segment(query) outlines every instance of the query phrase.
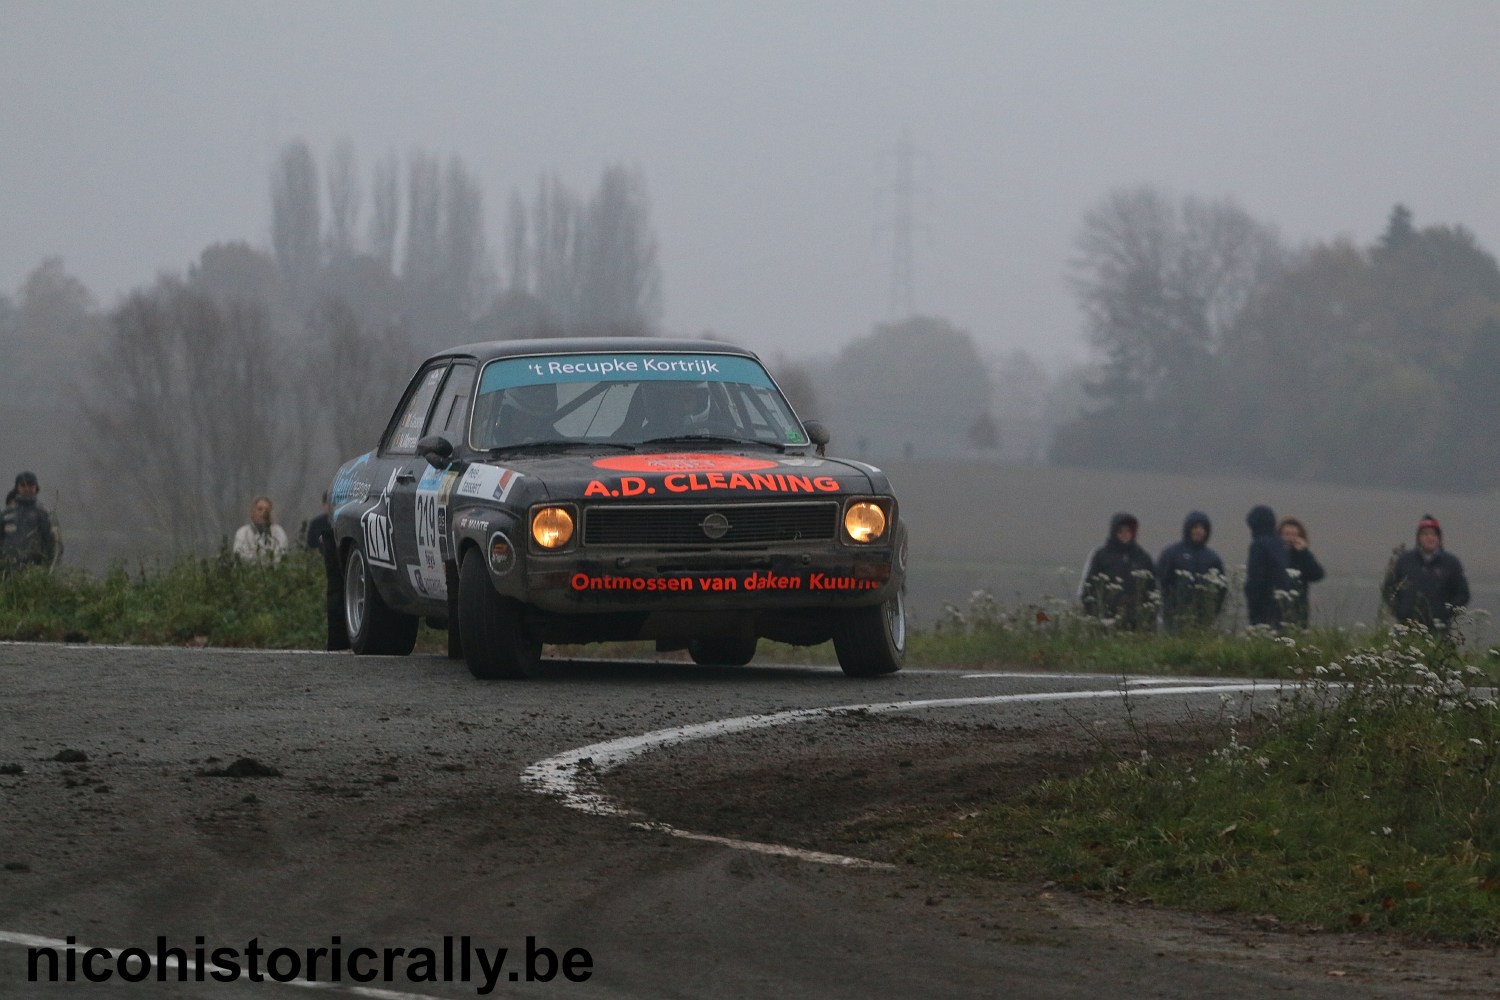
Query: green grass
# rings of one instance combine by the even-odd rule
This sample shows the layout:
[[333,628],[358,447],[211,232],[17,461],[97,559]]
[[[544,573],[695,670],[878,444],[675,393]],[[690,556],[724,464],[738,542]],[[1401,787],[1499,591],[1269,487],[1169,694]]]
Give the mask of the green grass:
[[1046,781],[1011,799],[935,823],[919,821],[904,849],[912,860],[949,871],[1046,879],[1090,893],[1175,907],[1273,916],[1291,925],[1398,931],[1435,939],[1493,944],[1500,940],[1500,719],[1486,674],[1450,640],[1395,628],[1361,649],[1330,657],[1314,647],[1280,644],[1296,655],[1291,671],[1305,677],[1277,713],[1225,722],[1216,749],[1206,753],[1157,757],[1145,741],[1107,756],[1083,777]]
[[32,567],[0,578],[0,637],[22,640],[279,648],[322,648],[326,631],[324,609],[325,578],[321,558],[311,552],[293,552],[275,566],[246,563],[226,550],[210,557],[183,557],[165,565],[127,567],[119,563],[99,578],[77,571],[50,574]]

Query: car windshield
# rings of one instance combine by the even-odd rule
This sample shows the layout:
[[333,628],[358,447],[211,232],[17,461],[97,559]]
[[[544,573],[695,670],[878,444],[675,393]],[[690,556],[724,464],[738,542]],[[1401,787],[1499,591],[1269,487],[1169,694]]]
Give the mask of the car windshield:
[[669,442],[748,443],[782,447],[808,444],[805,430],[765,369],[755,359],[731,355],[621,353],[588,355],[545,355],[491,361],[481,373],[470,430],[470,447],[480,451],[550,443],[634,445]]

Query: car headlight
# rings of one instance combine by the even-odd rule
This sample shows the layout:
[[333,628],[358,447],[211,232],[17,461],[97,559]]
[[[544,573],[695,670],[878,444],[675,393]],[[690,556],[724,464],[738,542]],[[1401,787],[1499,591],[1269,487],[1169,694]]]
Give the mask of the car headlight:
[[875,541],[882,537],[887,527],[887,518],[885,512],[878,504],[867,501],[861,501],[850,504],[846,509],[844,516],[844,529],[850,539],[859,543],[867,543]]
[[567,544],[572,538],[574,531],[574,520],[572,515],[567,509],[560,507],[541,507],[534,511],[531,520],[531,536],[538,546],[545,549],[557,549]]

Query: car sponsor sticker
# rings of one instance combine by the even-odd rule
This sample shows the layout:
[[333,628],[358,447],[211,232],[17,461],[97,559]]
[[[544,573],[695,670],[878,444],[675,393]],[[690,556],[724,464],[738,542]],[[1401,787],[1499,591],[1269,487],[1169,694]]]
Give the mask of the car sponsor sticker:
[[659,454],[613,456],[596,459],[593,467],[615,471],[654,473],[706,471],[761,471],[777,467],[777,461],[734,455],[706,453],[669,453]]
[[390,569],[395,569],[394,533],[390,517],[377,504],[368,510],[360,517],[366,558],[370,564]]
[[889,576],[858,576],[821,572],[781,574],[770,571],[750,571],[736,574],[714,573],[697,573],[668,576],[642,576],[615,574],[574,573],[569,579],[569,588],[576,593],[597,592],[673,593],[742,591],[749,592],[795,591],[820,593],[875,590],[884,585]]
[[457,495],[505,502],[515,483],[521,477],[516,471],[483,463],[476,463],[469,466],[458,485]]
[[388,482],[377,501],[361,515],[360,520],[367,561],[371,564],[394,570],[396,566],[393,524],[390,517],[390,494],[395,488],[400,467],[392,469]]
[[730,355],[620,353],[616,354],[543,356],[496,360],[487,365],[480,381],[480,394],[524,384],[613,381],[673,380],[723,381],[768,388],[774,384],[762,366],[754,359]]
[[373,458],[373,453],[367,453],[352,460],[338,470],[329,492],[329,500],[331,508],[336,509],[348,503],[363,503],[369,496],[371,485],[358,477],[362,469]]
[[747,491],[773,493],[838,493],[841,488],[837,479],[830,476],[812,476],[787,473],[751,472],[675,472],[650,480],[641,476],[623,476],[609,482],[599,479],[589,481],[584,491],[584,497],[631,497],[643,495],[663,495],[720,491]]
[[423,566],[417,566],[407,565],[407,570],[412,589],[419,595],[439,599],[446,599],[447,593],[446,579],[441,571],[435,572]]

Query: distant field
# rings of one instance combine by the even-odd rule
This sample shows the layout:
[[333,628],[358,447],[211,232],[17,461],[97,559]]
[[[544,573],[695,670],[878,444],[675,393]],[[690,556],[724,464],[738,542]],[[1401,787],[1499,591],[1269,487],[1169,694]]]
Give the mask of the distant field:
[[[1448,547],[1465,562],[1477,608],[1500,611],[1500,497],[1374,490],[1301,483],[1005,466],[977,462],[878,462],[892,476],[912,531],[912,564],[908,597],[917,626],[932,626],[946,604],[966,605],[972,590],[987,589],[1006,607],[1073,594],[1086,555],[1104,539],[1111,514],[1128,509],[1142,521],[1141,542],[1154,557],[1179,536],[1183,518],[1192,508],[1206,511],[1215,523],[1212,543],[1231,568],[1243,565],[1249,537],[1243,516],[1254,503],[1268,503],[1279,514],[1295,514],[1309,526],[1313,550],[1330,575],[1311,590],[1315,624],[1371,623],[1377,612],[1379,582],[1392,547],[1412,543],[1417,519],[1429,511],[1442,522]],[[55,479],[44,478],[44,503],[62,498],[68,564],[101,571],[113,558],[152,560],[153,540],[140,534],[94,527],[102,523],[66,501],[77,495],[66,480],[79,471],[69,467]],[[289,532],[306,515],[287,503]],[[1496,642],[1500,629],[1492,624],[1475,637]]]
[[[1372,623],[1378,607],[1378,588],[1392,547],[1413,542],[1416,521],[1429,512],[1443,523],[1445,541],[1466,567],[1477,609],[1500,610],[1500,497],[1388,491],[1303,483],[1042,468],[1014,468],[977,462],[880,462],[894,482],[912,534],[912,565],[908,594],[912,613],[921,627],[934,623],[945,603],[966,604],[973,589],[988,589],[1004,606],[1073,595],[1086,554],[1104,541],[1111,514],[1127,510],[1141,519],[1141,544],[1155,557],[1180,535],[1183,518],[1192,509],[1207,511],[1214,524],[1212,543],[1230,568],[1242,567],[1250,536],[1243,517],[1252,505],[1265,502],[1281,515],[1297,515],[1308,527],[1313,549],[1329,576],[1311,589],[1315,624]],[[1492,642],[1497,630],[1491,623],[1479,637]]]

